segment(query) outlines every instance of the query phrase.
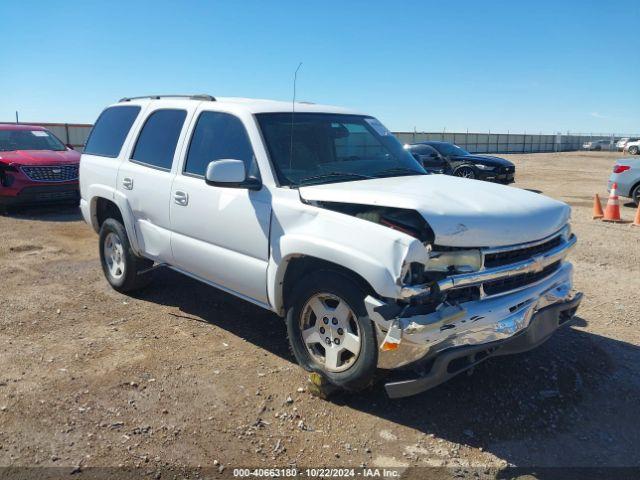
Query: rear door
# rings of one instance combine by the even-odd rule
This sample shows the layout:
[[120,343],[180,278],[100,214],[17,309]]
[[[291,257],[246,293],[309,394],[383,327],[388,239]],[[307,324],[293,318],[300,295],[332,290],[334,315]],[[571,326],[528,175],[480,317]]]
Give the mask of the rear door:
[[117,188],[127,199],[134,218],[136,232],[141,249],[147,257],[159,262],[171,263],[172,257],[170,242],[170,231],[169,204],[171,185],[176,172],[176,159],[179,155],[178,146],[182,144],[189,120],[195,109],[195,102],[185,102],[178,104],[164,100],[160,102],[153,102],[146,111],[144,121],[118,172]]

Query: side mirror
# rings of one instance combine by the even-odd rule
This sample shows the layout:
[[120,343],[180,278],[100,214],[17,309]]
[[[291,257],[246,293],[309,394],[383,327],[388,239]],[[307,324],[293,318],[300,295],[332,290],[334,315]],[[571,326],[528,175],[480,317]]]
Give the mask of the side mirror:
[[74,146],[72,144],[68,143],[65,146],[69,149],[74,150]]
[[232,159],[223,159],[210,162],[207,167],[205,177],[205,181],[208,185],[231,188],[246,188],[252,190],[259,190],[262,185],[259,179],[251,177],[247,178],[245,166],[243,161]]

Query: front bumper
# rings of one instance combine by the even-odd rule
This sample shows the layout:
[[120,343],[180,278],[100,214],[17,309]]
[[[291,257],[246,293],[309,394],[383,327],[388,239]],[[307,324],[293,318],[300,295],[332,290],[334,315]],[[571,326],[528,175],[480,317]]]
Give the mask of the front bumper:
[[493,182],[506,184],[515,183],[515,172],[505,173],[506,172],[484,171],[479,171],[478,178],[479,180],[483,180]]
[[389,398],[399,398],[417,394],[434,387],[467,370],[472,368],[490,357],[520,353],[530,350],[538,346],[548,339],[560,327],[570,323],[582,299],[582,293],[576,293],[572,298],[546,307],[536,312],[526,328],[506,339],[483,344],[462,346],[445,350],[436,356],[412,366],[413,372],[418,372],[418,376],[414,378],[389,382],[385,386]]
[[4,194],[9,192],[2,192],[2,187],[0,187],[0,205],[8,207],[59,203],[74,202],[80,201],[78,182],[71,182],[62,184],[48,185],[26,186],[15,192],[11,192],[13,194]]
[[[572,278],[573,266],[564,259],[576,243],[576,237],[566,228],[559,233],[545,239],[525,245],[525,252],[537,247],[545,248],[550,239],[557,244],[543,253],[518,262],[490,268],[482,267],[479,271],[448,276],[438,282],[404,287],[400,292],[402,302],[385,300],[369,296],[364,300],[368,315],[375,325],[380,345],[378,367],[384,369],[397,369],[425,362],[434,362],[442,353],[452,349],[467,348],[485,351],[510,340],[528,329],[545,309],[558,307],[554,329],[560,325],[560,313],[566,311],[575,311],[582,295],[573,291]],[[455,297],[455,293],[472,287],[480,292],[480,296],[458,302],[446,300]],[[417,383],[420,389],[430,388],[447,379],[436,375],[436,379]],[[511,247],[483,250],[483,266],[489,254],[511,252]],[[503,290],[491,288],[496,283],[507,286]],[[516,253],[522,250],[521,246],[514,246]],[[440,299],[429,304],[431,298]]]

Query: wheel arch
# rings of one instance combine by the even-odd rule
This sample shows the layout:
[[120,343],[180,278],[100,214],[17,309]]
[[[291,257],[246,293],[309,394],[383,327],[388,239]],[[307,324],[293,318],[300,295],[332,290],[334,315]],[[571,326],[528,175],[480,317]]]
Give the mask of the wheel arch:
[[107,218],[113,218],[121,222],[125,228],[130,243],[132,248],[136,254],[142,256],[142,250],[136,234],[133,214],[126,200],[113,195],[110,199],[108,195],[96,195],[91,198],[90,205],[91,223],[94,230],[99,233],[101,226]]
[[347,278],[353,281],[365,292],[372,294],[374,290],[370,283],[360,274],[346,267],[324,259],[308,255],[290,256],[287,262],[282,280],[282,305],[285,310],[290,306],[292,296],[291,295],[297,282],[305,275],[314,271],[329,271]]

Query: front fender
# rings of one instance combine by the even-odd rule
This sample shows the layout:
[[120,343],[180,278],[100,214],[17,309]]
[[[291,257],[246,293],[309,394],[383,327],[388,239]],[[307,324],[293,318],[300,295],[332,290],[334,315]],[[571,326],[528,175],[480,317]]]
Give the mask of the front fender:
[[353,272],[363,278],[380,297],[398,298],[400,294],[402,270],[406,263],[416,261],[426,262],[427,250],[420,241],[403,233],[375,223],[317,207],[297,204],[293,211],[280,205],[275,207],[272,218],[271,239],[271,252],[268,273],[268,295],[275,312],[283,313],[283,282],[289,262],[292,258],[306,256],[336,264]]

